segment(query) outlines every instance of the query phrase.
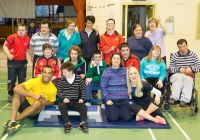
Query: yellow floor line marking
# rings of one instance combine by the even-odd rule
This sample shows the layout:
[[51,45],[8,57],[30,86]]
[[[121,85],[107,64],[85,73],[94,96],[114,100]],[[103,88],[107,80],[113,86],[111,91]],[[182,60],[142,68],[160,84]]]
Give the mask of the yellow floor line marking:
[[187,134],[186,133],[175,120],[171,115],[170,113],[166,112],[171,119],[179,129],[186,138],[187,140],[191,140]]
[[[11,106],[7,106],[6,108],[13,108]],[[0,108],[2,108],[1,105]]]

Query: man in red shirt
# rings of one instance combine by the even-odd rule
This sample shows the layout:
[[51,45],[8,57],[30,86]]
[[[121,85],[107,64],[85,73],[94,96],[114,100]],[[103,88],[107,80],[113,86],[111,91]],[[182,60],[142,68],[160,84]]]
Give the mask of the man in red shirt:
[[132,54],[130,54],[130,48],[128,44],[126,43],[122,43],[120,47],[120,51],[123,57],[122,64],[124,67],[129,68],[127,67],[131,66],[135,67],[139,72],[140,70],[140,61],[138,57]]
[[100,41],[99,46],[100,52],[101,50],[103,54],[103,58],[108,66],[109,64],[110,66],[110,58],[113,53],[118,52],[119,52],[120,48],[120,45],[124,42],[124,38],[123,40],[121,33],[120,35],[114,28],[115,28],[115,20],[113,19],[108,19],[106,23],[107,23],[107,31],[103,34],[100,36]]
[[8,92],[9,96],[8,98],[8,102],[12,102],[12,97],[14,93],[13,88],[15,87],[16,77],[18,77],[18,82],[19,84],[25,81],[26,77],[27,66],[28,60],[27,62],[26,55],[27,49],[29,49],[29,43],[30,39],[27,34],[27,26],[24,24],[19,23],[18,26],[18,32],[9,36],[3,46],[3,49],[7,56],[8,76]]

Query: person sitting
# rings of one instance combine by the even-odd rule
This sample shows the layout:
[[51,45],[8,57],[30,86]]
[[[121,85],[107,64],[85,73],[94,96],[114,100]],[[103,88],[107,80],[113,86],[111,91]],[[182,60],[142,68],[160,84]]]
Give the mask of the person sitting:
[[138,57],[133,54],[130,54],[130,48],[128,44],[126,43],[122,43],[120,47],[120,51],[123,57],[122,64],[124,67],[128,68],[129,66],[133,66],[137,68],[138,71],[140,71],[140,61]]
[[154,87],[163,92],[163,82],[166,77],[166,66],[162,58],[161,57],[161,48],[158,46],[153,46],[150,51],[148,55],[141,60],[140,65],[140,77],[143,81],[147,81],[149,83]]
[[[53,105],[56,99],[56,96],[57,90],[53,83],[52,84],[51,79],[53,75],[53,71],[51,67],[52,66],[47,65],[43,67],[41,77],[31,79],[18,85],[14,88],[15,93],[13,97],[12,106],[12,111],[11,120],[9,120],[3,124],[4,129],[6,130],[8,134],[11,134],[16,131],[20,128],[20,124],[18,123],[17,122],[27,117],[31,119],[37,119],[44,106],[49,106]],[[20,115],[17,115],[19,111]]]
[[101,81],[101,90],[103,97],[105,101],[105,110],[107,118],[107,120],[112,121],[116,121],[120,119],[124,121],[130,121],[132,118],[132,114],[130,109],[129,98],[127,92],[128,92],[126,84],[126,68],[122,66],[122,59],[123,59],[120,53],[116,52],[111,55],[110,62],[110,67],[106,68],[103,73]]
[[50,65],[52,67],[53,71],[53,75],[52,79],[51,79],[55,86],[57,86],[57,83],[61,77],[61,70],[60,72],[61,63],[59,59],[55,56],[52,55],[52,46],[48,43],[46,43],[42,46],[43,56],[39,57],[36,62],[35,64],[34,71],[34,77],[38,77],[41,76],[42,68],[46,65]]
[[100,88],[101,86],[101,77],[103,73],[104,70],[106,69],[107,65],[105,61],[103,60],[102,59],[101,51],[97,50],[94,50],[93,52],[93,56],[91,60],[91,61],[88,66],[88,70],[86,74],[86,104],[87,106],[91,105],[90,102],[91,98],[91,94],[92,92],[92,97],[96,99],[98,98],[97,93],[98,93],[97,90],[92,90],[92,88]]
[[[158,124],[166,124],[166,123],[165,119],[159,116],[154,117],[150,115],[152,113],[158,109],[160,108],[158,107],[161,102],[161,92],[153,87],[148,83],[146,82],[142,82],[140,79],[139,73],[137,69],[136,68],[131,66],[127,70],[127,81],[128,93],[130,100],[131,98],[133,102],[130,106],[133,113],[136,114],[136,121],[141,121],[145,119],[152,121]],[[154,94],[155,94],[155,98],[151,98],[150,96],[150,92]]]
[[73,46],[69,49],[68,54],[69,57],[64,60],[64,62],[69,61],[73,64],[75,69],[74,68],[74,73],[81,76],[82,79],[84,79],[86,74],[86,63],[82,56],[82,52],[80,48],[81,47],[75,46]]
[[[177,42],[177,44],[179,51],[171,55],[169,67],[169,71],[172,75],[170,78],[170,82],[172,82],[172,92],[170,98],[168,102],[172,105],[176,103],[177,100],[181,101],[180,102],[180,107],[186,107],[186,104],[190,102],[192,95],[192,90],[194,85],[193,74],[200,71],[200,62],[197,55],[193,52],[188,49],[188,45],[186,40],[184,39],[179,39]],[[182,90],[182,95],[181,93]]]
[[70,132],[72,128],[72,124],[71,124],[69,119],[67,110],[70,109],[74,110],[80,113],[81,124],[77,127],[85,132],[87,132],[89,131],[86,124],[87,114],[87,108],[84,102],[86,94],[84,81],[81,79],[80,75],[75,74],[74,71],[74,66],[71,62],[67,61],[68,62],[63,63],[61,67],[61,71],[62,71],[64,77],[61,78],[58,84],[58,92],[57,94],[60,99],[60,101],[58,104],[59,109],[61,113],[61,115],[65,125],[64,128],[64,132]]

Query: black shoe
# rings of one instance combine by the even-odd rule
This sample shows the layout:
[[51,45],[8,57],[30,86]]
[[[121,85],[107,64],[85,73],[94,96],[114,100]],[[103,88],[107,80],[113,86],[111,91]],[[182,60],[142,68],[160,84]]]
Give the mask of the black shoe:
[[182,101],[181,100],[179,106],[182,107],[186,107],[186,102]]
[[20,129],[20,124],[19,124],[15,122],[11,122],[11,120],[9,120],[3,124],[4,130],[6,130],[8,134],[9,135]]
[[8,103],[12,103],[13,96],[9,95],[8,98]]
[[64,128],[64,132],[67,133],[71,131],[72,127],[71,123],[66,123],[68,124],[65,124]]
[[84,123],[80,123],[80,125],[78,127],[79,129],[85,131],[83,132],[88,132],[89,130],[87,127],[85,121]]
[[174,98],[172,98],[168,100],[168,102],[170,105],[174,105],[176,101]]

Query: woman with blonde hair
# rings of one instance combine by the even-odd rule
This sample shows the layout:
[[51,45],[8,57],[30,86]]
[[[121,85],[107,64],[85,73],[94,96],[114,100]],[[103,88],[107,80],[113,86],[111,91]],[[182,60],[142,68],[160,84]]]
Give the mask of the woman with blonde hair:
[[[136,121],[140,121],[146,119],[154,122],[158,124],[166,124],[166,123],[165,119],[159,116],[154,117],[150,115],[152,113],[158,109],[159,108],[158,106],[161,102],[161,92],[153,87],[148,83],[146,82],[142,82],[140,79],[138,70],[134,67],[133,68],[132,66],[127,69],[127,79],[128,95],[131,100],[132,98],[133,103],[131,105],[131,109],[134,114],[136,114]],[[151,98],[150,96],[150,92],[154,94],[155,94],[155,98]]]
[[161,91],[162,93],[163,89],[163,82],[166,76],[166,66],[162,58],[161,57],[161,48],[158,46],[153,46],[149,53],[146,57],[144,57],[140,63],[140,78],[144,81],[146,81],[154,87]]
[[78,32],[78,28],[76,26],[76,21],[72,20],[68,20],[68,22],[66,24],[66,28],[60,31],[59,36],[58,34],[59,48],[56,54],[56,55],[61,61],[62,64],[66,58],[69,57],[68,54],[69,49],[74,45],[79,45],[81,44],[80,33]]

